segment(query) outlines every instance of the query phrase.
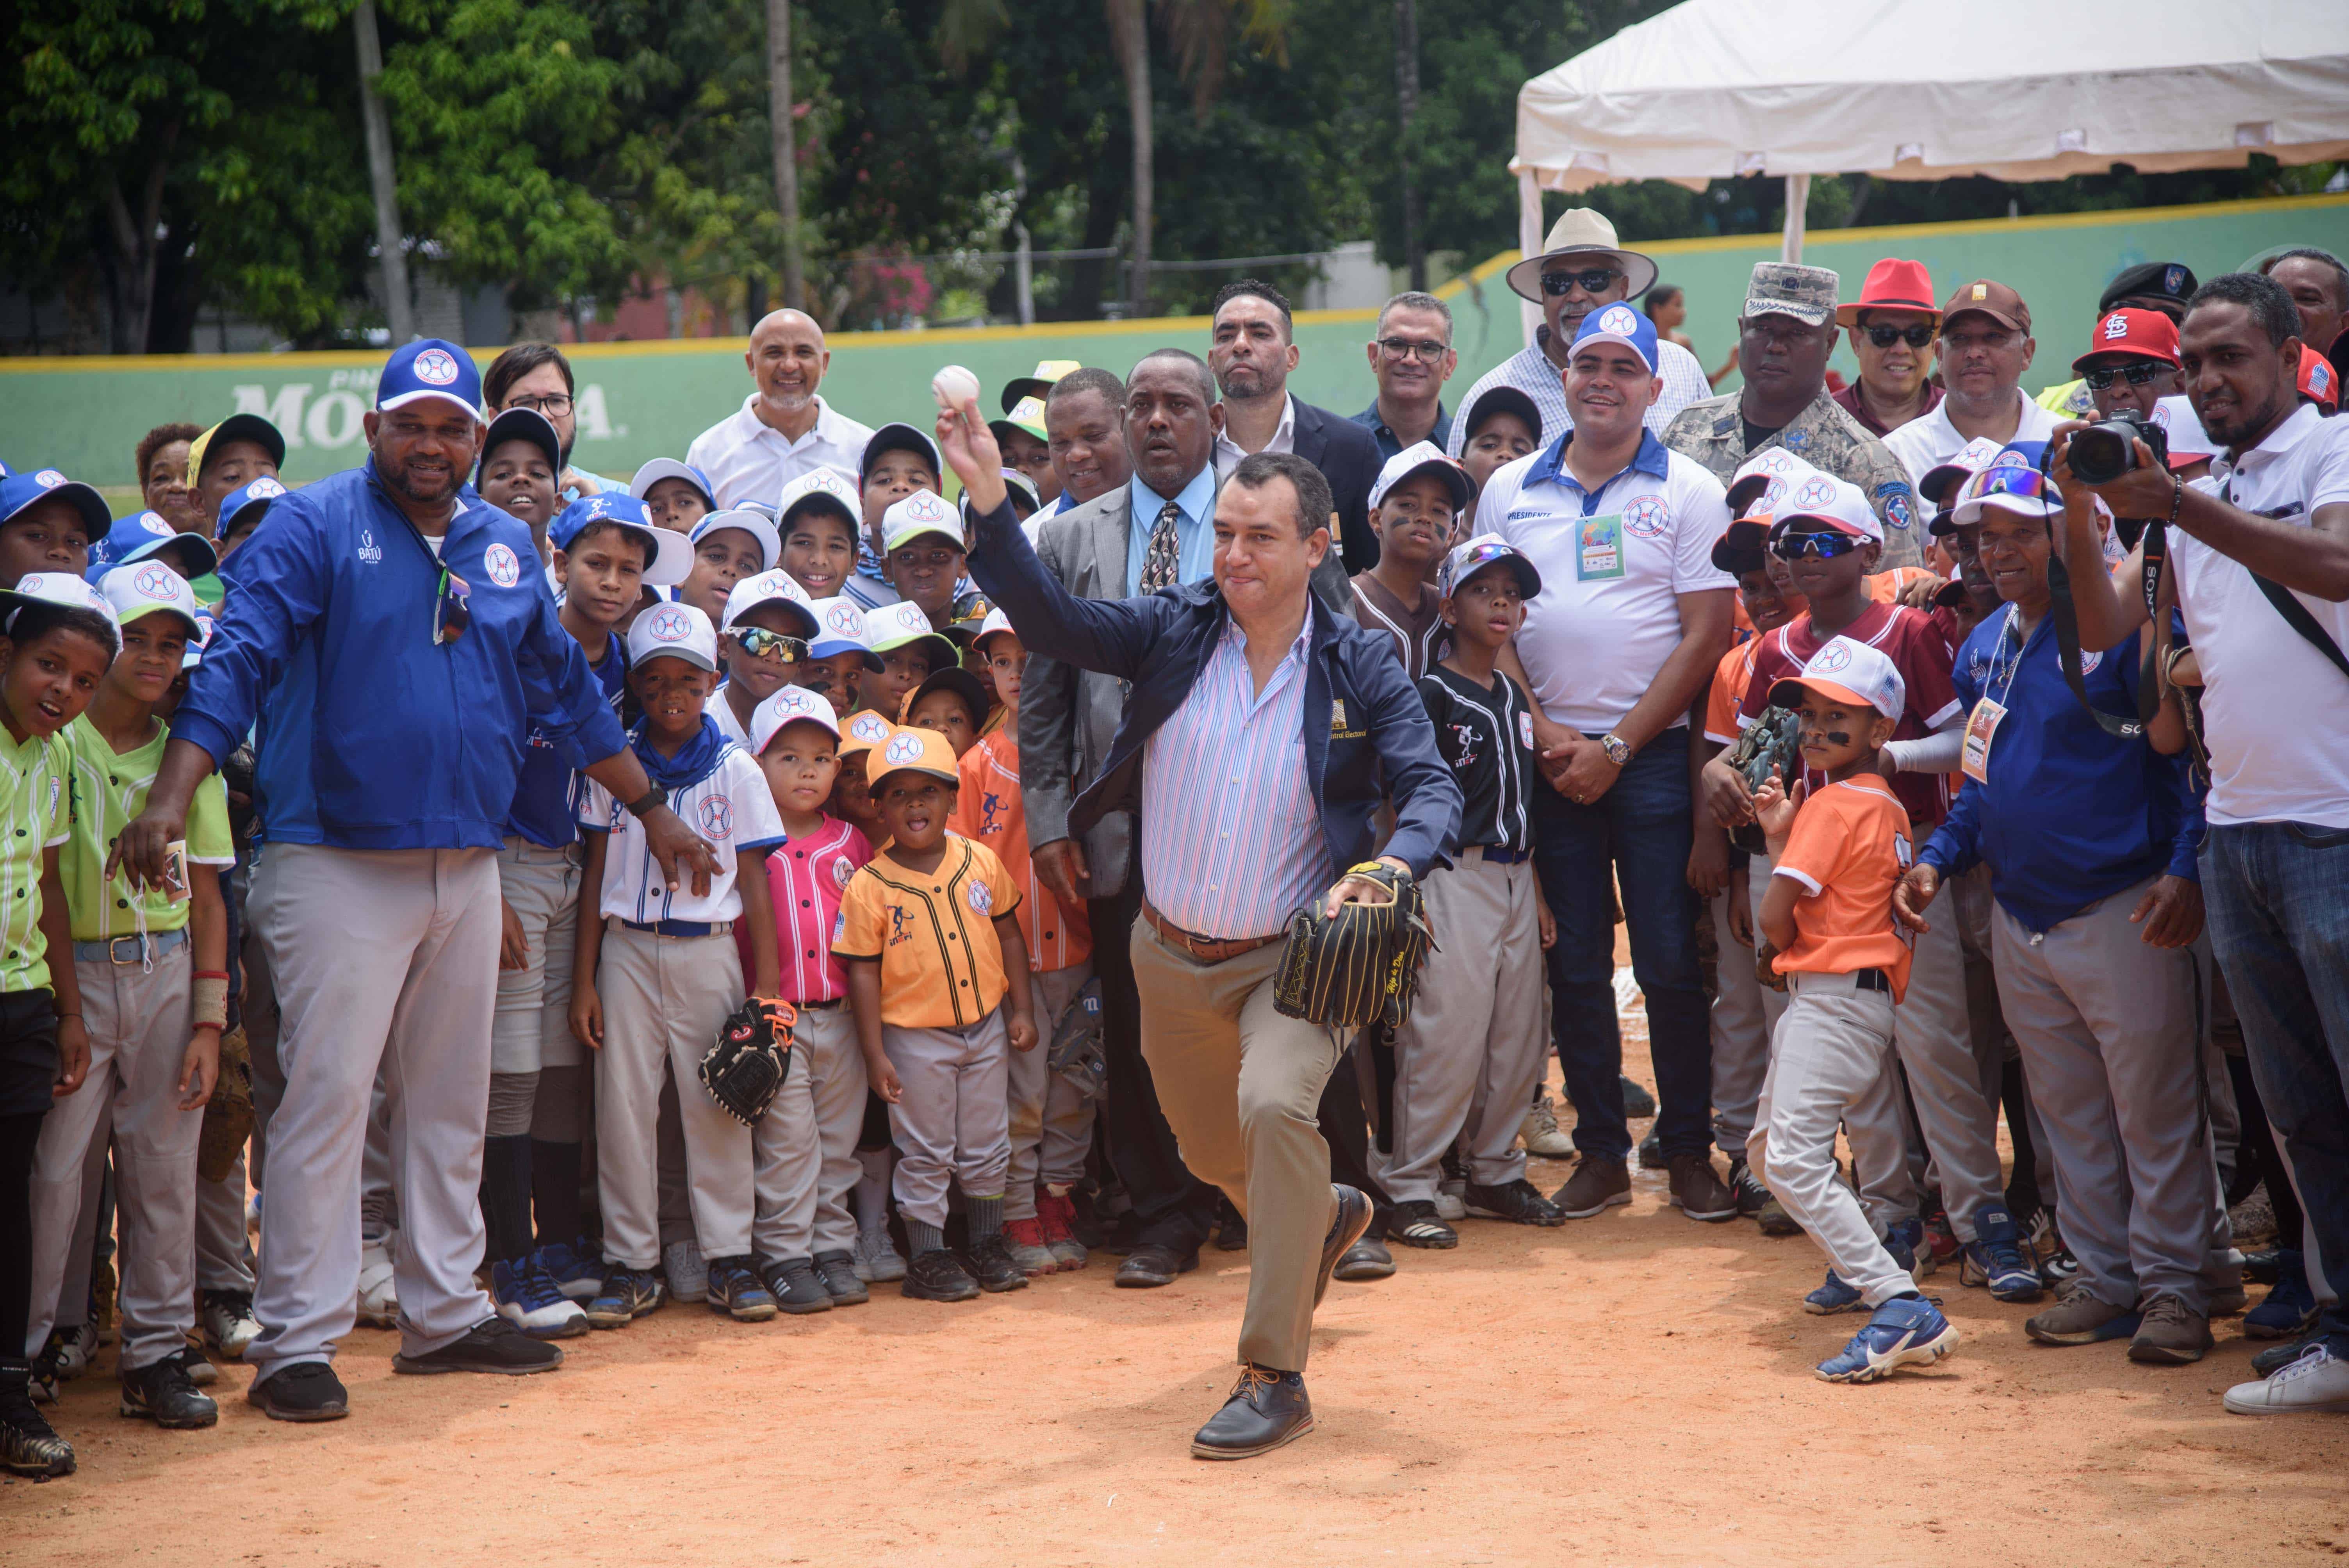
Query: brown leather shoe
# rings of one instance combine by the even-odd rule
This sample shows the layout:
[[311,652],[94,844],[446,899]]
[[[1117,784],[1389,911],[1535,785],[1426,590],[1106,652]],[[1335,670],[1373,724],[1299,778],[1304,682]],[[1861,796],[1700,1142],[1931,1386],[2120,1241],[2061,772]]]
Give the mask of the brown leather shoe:
[[1574,1173],[1551,1198],[1568,1220],[1597,1216],[1605,1207],[1628,1204],[1630,1201],[1630,1182],[1627,1161],[1584,1154],[1578,1162]]
[[1694,1152],[1673,1156],[1670,1162],[1670,1201],[1692,1220],[1713,1222],[1733,1220],[1738,1216],[1737,1194],[1717,1176],[1708,1154]]

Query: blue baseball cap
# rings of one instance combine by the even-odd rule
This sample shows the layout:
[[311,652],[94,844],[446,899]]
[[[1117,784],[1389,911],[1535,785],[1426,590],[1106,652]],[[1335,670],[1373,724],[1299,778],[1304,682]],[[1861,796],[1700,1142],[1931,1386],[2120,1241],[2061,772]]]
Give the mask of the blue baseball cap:
[[377,409],[385,412],[424,400],[437,398],[455,404],[480,419],[482,398],[481,379],[471,356],[462,348],[443,339],[422,339],[396,348],[388,358],[377,387]]
[[219,559],[216,548],[209,538],[197,532],[175,532],[167,537],[150,537],[117,558],[114,564],[119,566],[146,561],[175,547],[182,547],[192,552],[192,558],[182,562],[191,577],[207,575],[217,568]]
[[264,511],[271,502],[289,493],[287,489],[278,479],[264,474],[224,497],[216,511],[214,541],[223,540],[238,520],[248,509],[260,508]]
[[56,469],[45,468],[31,472],[12,473],[0,480],[0,526],[4,526],[33,504],[52,496],[75,504],[93,542],[105,538],[113,526],[113,519],[101,495],[93,486],[69,480]]
[[169,521],[152,511],[143,511],[113,521],[103,536],[94,540],[88,551],[88,580],[94,583],[105,570],[128,559],[131,552],[150,543],[158,543],[180,537]]
[[574,500],[559,514],[549,528],[548,538],[554,548],[567,551],[574,539],[590,525],[603,521],[614,524],[639,539],[647,551],[643,583],[657,588],[682,583],[690,573],[693,562],[693,547],[686,536],[653,524],[641,500],[623,493],[605,492]]
[[1644,312],[1628,304],[1619,303],[1603,307],[1585,316],[1576,335],[1572,347],[1577,349],[1588,343],[1610,342],[1628,346],[1639,355],[1652,375],[1658,370],[1659,356],[1656,326]]

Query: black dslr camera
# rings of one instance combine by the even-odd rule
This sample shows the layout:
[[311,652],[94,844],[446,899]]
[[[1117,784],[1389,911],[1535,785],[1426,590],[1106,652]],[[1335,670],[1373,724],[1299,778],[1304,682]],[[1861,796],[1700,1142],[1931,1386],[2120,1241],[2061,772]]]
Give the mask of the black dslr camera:
[[2168,454],[2166,430],[2155,423],[2128,415],[2116,415],[2073,433],[2069,448],[2069,465],[2073,473],[2083,482],[2094,486],[2109,483],[2138,465],[2132,441],[2143,440],[2157,464],[2167,465]]

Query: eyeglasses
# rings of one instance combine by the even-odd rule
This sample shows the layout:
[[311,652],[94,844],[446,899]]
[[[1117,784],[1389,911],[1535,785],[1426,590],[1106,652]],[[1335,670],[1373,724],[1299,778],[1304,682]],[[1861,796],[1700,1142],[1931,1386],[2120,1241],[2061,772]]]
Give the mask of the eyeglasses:
[[1936,331],[1931,325],[1914,325],[1905,327],[1884,325],[1871,325],[1864,328],[1869,342],[1878,349],[1889,349],[1897,342],[1905,341],[1912,349],[1922,350],[1932,341]]
[[568,393],[539,396],[522,396],[510,398],[505,405],[506,409],[525,408],[535,410],[552,418],[569,415],[574,406],[574,397]]
[[470,626],[469,583],[444,566],[440,569],[437,594],[434,642],[436,645],[453,645]]
[[1868,542],[1855,536],[1833,531],[1781,532],[1769,542],[1769,550],[1781,560],[1790,562],[1810,555],[1823,561],[1831,560],[1857,550]]
[[1546,271],[1540,275],[1543,294],[1553,297],[1563,296],[1578,286],[1585,293],[1596,294],[1603,292],[1625,273],[1613,268],[1592,268],[1594,269]]
[[2173,371],[2174,367],[2159,361],[2136,361],[2125,366],[2094,367],[2083,371],[2083,380],[2094,391],[2105,391],[2124,377],[2131,387],[2143,387],[2152,383],[2164,373]]
[[760,627],[743,626],[730,629],[725,634],[752,657],[762,658],[779,655],[781,663],[789,665],[803,662],[810,656],[810,645],[802,638],[776,633]]
[[1450,346],[1440,342],[1392,337],[1377,340],[1377,346],[1386,358],[1398,361],[1413,357],[1430,365],[1438,364]]

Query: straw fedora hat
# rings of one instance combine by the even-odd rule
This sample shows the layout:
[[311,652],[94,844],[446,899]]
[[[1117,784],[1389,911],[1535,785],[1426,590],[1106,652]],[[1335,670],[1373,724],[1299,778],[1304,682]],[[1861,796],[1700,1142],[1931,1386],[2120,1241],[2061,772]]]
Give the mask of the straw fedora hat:
[[1619,248],[1614,225],[1596,210],[1585,208],[1565,211],[1549,230],[1543,253],[1513,264],[1505,274],[1508,285],[1522,297],[1538,303],[1542,300],[1540,276],[1549,260],[1565,257],[1602,257],[1613,261],[1628,276],[1627,297],[1636,298],[1653,285],[1659,274],[1657,264],[1647,255]]

